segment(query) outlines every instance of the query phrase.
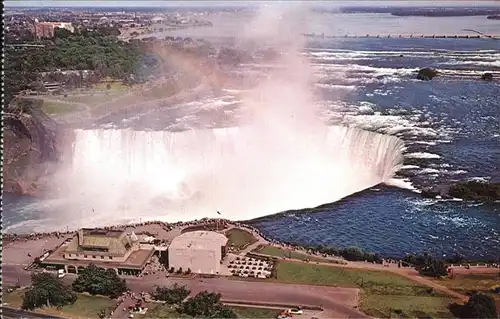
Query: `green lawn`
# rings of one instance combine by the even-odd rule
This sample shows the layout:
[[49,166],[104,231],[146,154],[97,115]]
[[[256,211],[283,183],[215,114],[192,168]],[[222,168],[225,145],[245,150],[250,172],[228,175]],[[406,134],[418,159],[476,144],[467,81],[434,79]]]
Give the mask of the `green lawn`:
[[59,114],[66,113],[78,110],[80,109],[78,105],[72,103],[68,103],[52,101],[44,100],[42,107],[42,108],[46,113],[51,114]]
[[95,92],[92,96],[91,92],[83,93],[76,95],[68,94],[68,97],[62,97],[59,99],[66,101],[76,103],[82,103],[88,105],[89,107],[93,107],[100,104],[110,101],[124,94],[124,91],[108,91],[104,92]]
[[451,316],[447,308],[451,300],[435,291],[396,274],[383,271],[374,271],[354,269],[285,261],[278,261],[277,268],[277,281],[288,283],[327,285],[343,287],[356,287],[362,289],[360,309],[369,315],[380,317],[388,317],[389,313],[408,316],[420,316],[424,313],[432,316],[445,317]]
[[339,263],[337,264],[344,263],[340,260],[336,260],[323,258],[314,256],[306,255],[306,254],[273,246],[262,245],[253,251],[256,253],[282,258],[283,257],[300,260],[308,260],[314,262],[318,262]]
[[446,297],[426,296],[389,295],[383,295],[364,293],[361,294],[361,299],[360,310],[369,315],[375,317],[383,318],[394,317],[399,317],[422,318],[428,317],[437,318],[454,318],[447,308],[452,301]]
[[243,249],[249,245],[253,244],[253,243],[257,242],[257,239],[250,233],[246,231],[241,229],[234,228],[229,230],[226,233],[226,237],[228,237],[228,245],[230,246],[232,245],[235,249],[239,250]]
[[[71,318],[96,318],[101,309],[106,309],[108,313],[116,308],[117,304],[115,300],[101,296],[91,296],[87,294],[78,294],[78,300],[72,305],[65,306],[60,309],[52,308],[48,308],[36,309],[35,312]],[[14,308],[20,308],[22,303],[23,290],[15,290],[17,291],[3,295],[3,302]]]
[[153,319],[159,318],[157,319],[168,318],[189,318],[191,317],[180,313],[176,310],[176,306],[167,305],[155,303],[150,303],[146,305],[148,309],[145,315],[135,314],[134,317],[140,319]]
[[[139,319],[150,319],[157,318],[161,319],[166,318],[191,318],[190,316],[180,313],[176,310],[176,306],[165,305],[161,304],[151,303],[147,305],[148,311],[143,315],[133,315]],[[230,306],[237,314],[239,318],[275,318],[282,312],[278,309],[273,309],[252,307],[238,306]]]
[[94,89],[101,90],[108,90],[107,87],[108,83],[110,86],[110,91],[113,90],[123,90],[127,88],[129,88],[121,82],[101,82],[103,83],[99,83],[94,86]]
[[278,309],[262,308],[252,307],[236,306],[232,306],[233,309],[237,314],[239,318],[277,318],[277,317],[281,312],[282,311]]
[[458,292],[465,294],[470,291],[475,290],[483,292],[487,292],[491,290],[495,287],[500,285],[500,277],[499,272],[495,274],[479,274],[459,275],[452,278],[448,278],[434,279],[435,282],[447,287]]

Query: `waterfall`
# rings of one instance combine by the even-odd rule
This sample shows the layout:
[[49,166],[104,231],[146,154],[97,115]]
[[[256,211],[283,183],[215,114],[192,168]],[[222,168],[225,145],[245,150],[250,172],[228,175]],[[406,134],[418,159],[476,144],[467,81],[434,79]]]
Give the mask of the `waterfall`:
[[214,217],[219,210],[225,218],[236,220],[256,218],[286,210],[313,207],[339,200],[347,196],[391,179],[402,163],[403,142],[398,138],[349,127],[337,126],[324,127],[312,133],[274,136],[256,126],[225,128],[179,132],[159,131],[137,131],[122,129],[76,130],[71,169],[62,174],[59,183],[74,208],[80,210],[82,218],[92,223],[114,223],[125,220],[156,219],[171,221],[186,221],[206,217]]

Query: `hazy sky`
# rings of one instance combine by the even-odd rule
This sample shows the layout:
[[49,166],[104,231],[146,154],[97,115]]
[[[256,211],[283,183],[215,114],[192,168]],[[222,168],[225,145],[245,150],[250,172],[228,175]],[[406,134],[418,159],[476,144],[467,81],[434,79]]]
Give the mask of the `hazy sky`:
[[[250,4],[262,4],[264,1],[167,1],[152,1],[148,0],[140,1],[115,1],[111,0],[89,1],[68,1],[54,0],[32,1],[14,1],[4,1],[5,6],[10,7],[102,7],[157,7],[180,6],[234,6]],[[389,5],[406,6],[453,6],[496,5],[500,6],[500,1],[496,0],[488,1],[483,1],[479,0],[473,1],[408,1],[401,0],[383,1],[353,1],[306,1],[315,4],[321,4],[333,6],[354,6],[381,5],[385,6]]]

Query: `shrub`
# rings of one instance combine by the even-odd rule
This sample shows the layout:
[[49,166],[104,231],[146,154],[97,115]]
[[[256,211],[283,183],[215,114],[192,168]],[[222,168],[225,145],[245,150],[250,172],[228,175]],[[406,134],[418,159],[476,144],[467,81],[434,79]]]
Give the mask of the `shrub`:
[[186,286],[181,286],[176,283],[170,288],[166,287],[156,287],[156,288],[152,295],[155,300],[159,300],[164,301],[168,304],[178,304],[182,302],[190,293]]
[[460,305],[455,303],[450,305],[450,310],[455,317],[462,318],[498,318],[498,316],[495,302],[493,298],[487,295],[480,293],[474,292],[471,296],[466,304]]

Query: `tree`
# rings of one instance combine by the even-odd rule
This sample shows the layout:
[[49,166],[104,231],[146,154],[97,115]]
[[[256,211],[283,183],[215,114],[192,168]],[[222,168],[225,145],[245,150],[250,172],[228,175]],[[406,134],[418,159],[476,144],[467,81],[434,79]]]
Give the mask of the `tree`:
[[179,304],[190,294],[190,290],[185,286],[181,286],[176,283],[170,288],[166,287],[156,287],[156,288],[152,295],[155,300],[159,300],[164,301],[168,304]]
[[120,278],[113,269],[106,269],[98,267],[92,264],[91,264],[79,272],[78,277],[73,283],[73,289],[78,292],[87,292],[93,295],[97,294],[114,298],[119,296],[124,292],[128,290],[124,279]]
[[183,303],[182,308],[182,312],[188,315],[193,317],[214,318],[237,318],[236,313],[230,308],[222,304],[220,300],[221,298],[221,294],[212,292],[205,291],[197,294],[196,296],[189,299]]
[[430,254],[425,253],[422,255],[410,255],[404,258],[403,261],[408,263],[414,266],[415,268],[421,275],[426,276],[436,277],[445,276],[448,274],[447,270],[447,266],[443,260],[433,258]]
[[426,264],[422,267],[418,269],[417,269],[421,275],[427,276],[436,277],[446,276],[448,274],[446,265],[443,260],[432,259]]
[[55,28],[54,33],[54,37],[57,38],[64,39],[62,38],[67,38],[73,35],[69,30],[62,28]]
[[461,318],[498,318],[498,315],[495,302],[493,298],[487,295],[481,293],[473,292],[467,303],[463,305],[455,304],[450,305],[450,310],[456,317]]
[[63,284],[62,280],[49,273],[41,273],[39,274],[33,274],[31,278],[32,280],[32,286],[23,296],[22,308],[28,310],[32,310],[36,308],[40,308],[45,306],[49,307],[52,306],[60,308],[61,307],[69,304],[73,304],[77,299],[76,294]]

